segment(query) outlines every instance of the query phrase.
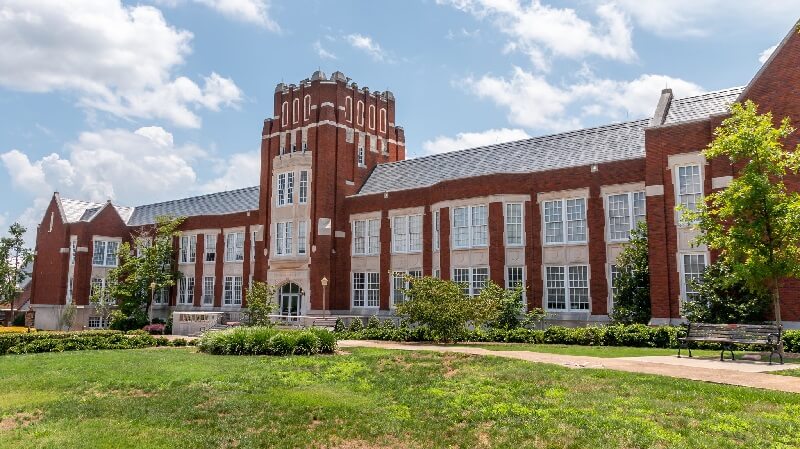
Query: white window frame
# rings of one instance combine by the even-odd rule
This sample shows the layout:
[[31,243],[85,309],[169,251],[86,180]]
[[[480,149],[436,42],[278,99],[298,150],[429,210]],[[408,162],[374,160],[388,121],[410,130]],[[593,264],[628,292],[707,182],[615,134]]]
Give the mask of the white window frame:
[[196,233],[191,235],[182,235],[179,240],[180,244],[179,249],[179,264],[192,264],[196,262],[196,253],[197,237]]
[[351,96],[347,96],[345,99],[345,121],[352,123],[353,105],[353,100]]
[[233,231],[225,234],[225,262],[244,262],[244,245],[245,235],[243,231]]
[[[206,305],[206,306],[214,304],[215,288],[215,282],[216,278],[213,276],[203,276],[202,301],[202,305]],[[208,284],[210,280],[210,285]]]
[[680,268],[680,289],[681,301],[684,302],[694,300],[688,295],[694,295],[698,293],[689,290],[688,279],[689,274],[686,270],[686,257],[702,257],[703,263],[703,270],[695,274],[700,277],[709,264],[709,254],[706,252],[699,252],[695,251],[693,252],[682,252],[678,253]]
[[204,263],[216,263],[217,248],[218,234],[205,234],[204,237]]
[[[120,241],[115,239],[104,239],[94,238],[93,242],[92,265],[96,267],[116,267],[118,264],[118,252],[120,244]],[[99,253],[97,249],[102,246],[102,260],[98,261],[97,257]],[[111,249],[113,246],[114,250]]]
[[307,204],[308,200],[308,170],[301,170],[299,176],[299,181],[298,204]]
[[194,276],[190,277],[185,276],[180,278],[179,283],[179,288],[178,292],[177,301],[179,305],[194,305],[194,292],[195,280]]
[[242,302],[242,284],[243,280],[242,276],[224,276],[223,303],[224,306],[241,306]]
[[105,329],[109,327],[110,323],[110,319],[105,319],[100,316],[89,316],[87,320],[87,329]]
[[303,255],[307,254],[307,221],[299,221],[297,228],[297,255]]
[[288,124],[289,120],[288,116],[289,114],[289,106],[288,101],[284,101],[282,104],[281,111],[281,126],[285,126]]
[[[393,308],[409,299],[408,295],[402,291],[410,288],[410,282],[406,281],[405,277],[408,276],[412,278],[418,279],[423,278],[421,269],[416,269],[412,270],[404,271],[393,270],[390,287],[390,299],[391,297],[390,306]],[[402,296],[398,299],[398,294]],[[402,284],[399,287],[398,284]]]
[[354,272],[351,277],[352,281],[352,308],[366,308],[375,309],[380,307],[380,273],[376,272]]
[[356,123],[359,127],[364,125],[364,116],[365,112],[364,109],[364,102],[361,100],[359,100],[356,105]]
[[74,265],[76,261],[77,245],[77,236],[71,236],[70,239],[70,253],[69,255],[70,265]]
[[376,115],[376,110],[375,105],[369,105],[369,119],[368,117],[369,123],[369,128],[373,130],[375,129]]
[[[592,300],[591,295],[591,274],[588,265],[580,264],[572,265],[547,265],[543,266],[543,276],[544,296],[543,303],[545,311],[558,312],[586,312],[591,313]],[[554,289],[561,288],[564,290],[564,308],[551,307],[550,302],[550,288]],[[555,286],[548,286],[550,269],[557,270],[561,270],[562,279],[560,281],[563,283],[561,287]],[[586,308],[580,307],[575,307],[575,304],[583,304],[573,300],[573,290],[586,289]],[[581,270],[585,272],[585,279],[571,279],[572,269]],[[573,285],[579,282],[586,284],[582,286]]]
[[158,305],[160,306],[164,305],[168,305],[170,300],[170,293],[169,288],[165,287],[152,292],[153,296],[152,301],[154,305]]
[[280,207],[294,204],[294,172],[290,171],[288,172],[280,173],[277,175],[276,190],[276,206]]
[[[588,240],[588,202],[585,197],[573,197],[548,200],[543,201],[541,206],[542,216],[542,241],[544,246],[574,245],[587,244]],[[548,233],[548,223],[558,223],[555,221],[548,221],[550,215],[546,213],[549,204],[558,204],[560,208],[560,240],[548,240],[552,238]],[[583,219],[569,219],[568,209],[570,202],[576,202],[581,201],[583,205]],[[570,223],[578,223],[582,222],[583,235],[584,239],[578,239],[569,235],[571,232]]]
[[440,221],[441,223],[440,217],[441,215],[440,210],[433,211],[432,230],[432,241],[433,251],[440,251]]
[[299,98],[295,98],[292,102],[292,122],[294,123],[298,123],[299,121],[300,106],[300,102]]
[[[462,284],[467,284],[462,286],[462,290],[466,294],[472,296],[478,295],[483,288],[485,288],[490,280],[490,272],[489,267],[457,267],[453,268],[451,279],[455,282]],[[482,278],[482,286],[479,287],[480,278]],[[465,275],[467,279],[463,279]]]
[[67,304],[71,304],[73,299],[73,293],[74,279],[71,273],[68,277],[67,284],[67,289],[65,299],[65,303]]
[[608,265],[608,310],[609,314],[613,311],[613,307],[615,302],[615,296],[617,293],[615,283],[617,279],[621,272],[617,264],[613,263]]
[[359,167],[366,167],[365,158],[365,148],[360,143],[359,146],[357,150],[357,162]]
[[387,129],[387,111],[385,108],[381,108],[379,114],[379,131],[385,133]]
[[292,221],[288,221],[284,222],[277,222],[275,226],[276,231],[275,234],[275,254],[278,256],[291,256],[293,253],[293,231],[294,227]]
[[422,226],[423,220],[421,214],[414,214],[410,215],[400,215],[392,217],[392,254],[418,253],[422,252]]
[[303,105],[303,106],[304,114],[303,112],[304,121],[306,121],[310,119],[311,111],[311,96],[308,94],[304,96]]
[[[691,202],[687,200],[689,196],[695,197],[695,208],[689,208],[689,210],[696,210],[698,205],[702,205],[705,196],[704,187],[704,172],[703,165],[698,163],[691,163],[678,165],[673,167],[674,173],[675,203],[676,207],[682,205],[686,206]],[[689,168],[696,168],[698,173],[699,181],[698,187],[699,191],[695,192],[688,192],[681,193],[681,171]],[[682,214],[678,212],[676,222],[677,226],[682,227],[690,225],[682,222]]]
[[[632,191],[610,194],[606,195],[605,201],[606,217],[607,237],[609,242],[626,242],[630,240],[630,233],[640,221],[646,221],[646,199],[644,191]],[[625,215],[612,217],[612,198],[617,197],[625,197],[627,202],[625,209]],[[619,218],[623,219],[627,227],[627,231],[619,231],[615,229],[616,226],[611,218]],[[644,200],[642,213],[638,215],[636,206],[637,196]],[[619,237],[619,233],[624,233],[624,237]]]
[[[505,211],[504,215],[505,221],[505,245],[509,247],[520,247],[525,245],[524,230],[524,210],[523,203],[519,202],[510,202],[505,204]],[[513,210],[518,207],[519,215],[512,214]],[[518,237],[518,242],[516,239],[512,239],[512,237]]]
[[366,219],[354,220],[352,223],[352,233],[351,254],[354,256],[365,256],[378,255],[380,252],[380,219],[376,218]]
[[[489,242],[488,227],[488,206],[484,204],[477,204],[473,205],[454,207],[451,217],[451,227],[452,233],[451,240],[453,249],[461,249],[480,248],[487,247]],[[466,224],[462,226],[457,226],[456,213],[462,210],[466,210],[465,214]],[[475,212],[479,210],[484,210],[483,224],[476,224],[476,220],[480,218]],[[466,233],[466,244],[460,240],[461,233]],[[477,239],[480,235],[483,239]]]

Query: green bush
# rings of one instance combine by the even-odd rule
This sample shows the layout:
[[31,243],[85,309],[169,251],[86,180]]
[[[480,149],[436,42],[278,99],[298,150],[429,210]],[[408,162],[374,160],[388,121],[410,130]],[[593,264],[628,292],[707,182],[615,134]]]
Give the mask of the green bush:
[[367,325],[367,329],[379,329],[381,324],[379,319],[375,314],[368,319]]
[[348,329],[351,332],[358,332],[364,329],[364,325],[362,319],[360,318],[354,317],[356,318],[353,318]]
[[207,333],[197,341],[198,348],[203,352],[219,355],[286,355],[299,354],[308,355],[320,353],[333,353],[336,348],[336,336],[326,329],[316,328],[300,331],[281,331],[268,327],[255,327],[239,327],[227,330]]
[[341,318],[342,317],[338,317],[336,320],[334,327],[334,332],[344,332],[346,329],[344,322]]
[[187,346],[187,340],[183,338],[176,338],[178,339],[173,339],[171,342],[171,346],[179,347],[183,347]]
[[800,353],[800,330],[790,330],[783,333],[782,338],[784,345],[784,351],[789,352]]
[[23,354],[47,352],[57,352],[81,350],[116,349],[132,349],[149,347],[158,345],[156,339],[149,335],[125,335],[119,331],[80,331],[78,332],[42,332],[19,334],[8,334],[0,335],[0,355],[9,354]]

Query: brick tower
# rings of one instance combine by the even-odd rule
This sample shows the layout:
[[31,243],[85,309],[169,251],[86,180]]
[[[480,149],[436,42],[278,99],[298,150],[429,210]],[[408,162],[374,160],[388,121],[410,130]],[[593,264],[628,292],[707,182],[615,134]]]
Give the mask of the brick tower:
[[261,146],[260,205],[263,238],[255,237],[256,277],[278,287],[278,299],[283,314],[319,314],[323,309],[322,277],[329,279],[325,304],[327,310],[349,310],[349,285],[339,285],[346,276],[339,272],[346,265],[338,258],[348,258],[350,253],[345,237],[349,224],[344,205],[345,196],[355,194],[377,164],[405,159],[404,131],[395,124],[395,99],[391,92],[372,92],[366,87],[360,88],[342,73],[337,71],[329,78],[320,70],[298,84],[278,84],[275,90],[273,116],[264,121]]

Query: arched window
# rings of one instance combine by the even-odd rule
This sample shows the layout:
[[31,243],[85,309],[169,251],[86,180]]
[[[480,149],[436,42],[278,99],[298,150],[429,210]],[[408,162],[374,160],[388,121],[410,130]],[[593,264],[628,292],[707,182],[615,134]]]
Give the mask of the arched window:
[[352,122],[352,111],[353,105],[352,98],[348,95],[345,99],[345,120],[348,122]]
[[299,119],[299,112],[300,102],[297,98],[293,100],[293,123],[297,123]]
[[380,132],[386,132],[387,128],[387,112],[385,108],[380,109],[379,118],[379,126]]
[[375,129],[376,109],[374,105],[370,105],[369,108],[369,128],[371,129]]
[[289,108],[287,100],[282,103],[281,114],[281,125],[285,127],[288,123]]
[[357,103],[356,112],[357,121],[357,125],[363,125],[364,123],[364,102],[359,100]]
[[304,106],[303,104],[304,112],[304,120],[309,120],[311,115],[311,96],[307,94],[304,98]]

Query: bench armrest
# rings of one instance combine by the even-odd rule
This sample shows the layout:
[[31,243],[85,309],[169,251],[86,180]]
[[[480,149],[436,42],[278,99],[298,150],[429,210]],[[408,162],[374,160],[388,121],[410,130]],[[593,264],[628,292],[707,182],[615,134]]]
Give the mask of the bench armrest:
[[769,334],[767,337],[767,343],[772,345],[776,345],[780,343],[780,334]]

